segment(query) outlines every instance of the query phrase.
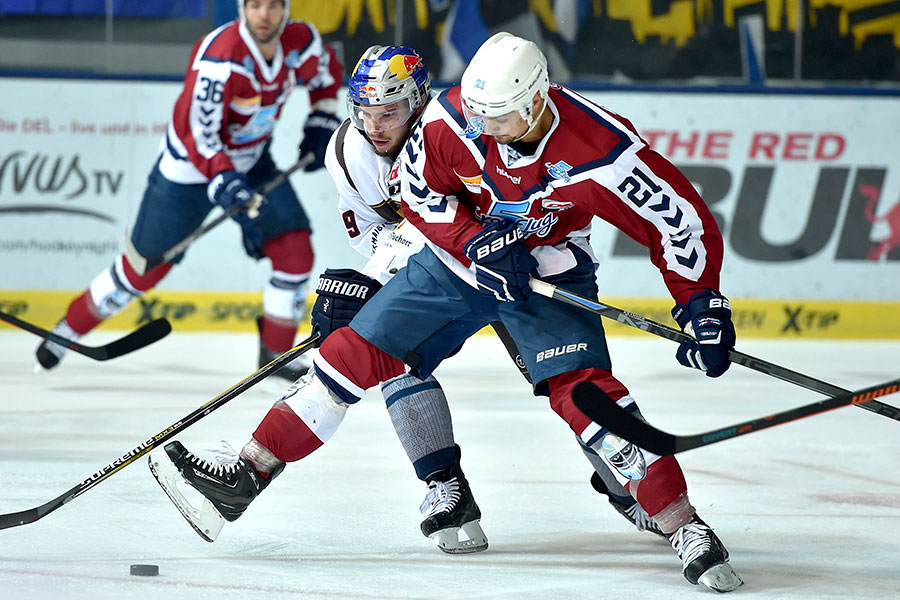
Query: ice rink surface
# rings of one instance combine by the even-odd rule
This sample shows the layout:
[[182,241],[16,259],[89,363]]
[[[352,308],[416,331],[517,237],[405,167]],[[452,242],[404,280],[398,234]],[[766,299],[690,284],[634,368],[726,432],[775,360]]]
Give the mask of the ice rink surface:
[[[0,598],[7,599],[375,599],[658,599],[714,597],[713,591],[686,583],[673,549],[657,537],[634,530],[587,484],[591,470],[565,424],[531,393],[495,339],[478,336],[436,373],[448,394],[465,471],[484,515],[481,523],[491,543],[488,552],[464,556],[443,555],[418,531],[418,505],[425,495],[392,429],[378,389],[352,409],[332,441],[308,458],[287,468],[238,521],[227,525],[214,545],[201,540],[174,509],[141,459],[34,524],[0,531]],[[694,506],[730,549],[732,565],[746,582],[734,599],[900,599],[900,423],[852,406],[679,455]],[[104,363],[71,354],[56,372],[32,374],[35,335],[5,328],[0,333],[0,513],[23,511],[55,498],[255,370],[257,339],[251,335],[175,333],[140,352]],[[672,342],[646,335],[610,340],[616,374],[629,386],[650,422],[672,433],[697,433],[815,401],[821,396],[738,366],[716,381],[677,365]],[[900,342],[739,341],[740,350],[851,389],[898,377]],[[223,438],[239,449],[279,393],[252,389],[178,436],[190,449],[216,446]],[[158,577],[129,576],[129,564],[159,564]],[[122,334],[99,331],[82,341],[96,346]],[[900,395],[885,400],[900,406]]]

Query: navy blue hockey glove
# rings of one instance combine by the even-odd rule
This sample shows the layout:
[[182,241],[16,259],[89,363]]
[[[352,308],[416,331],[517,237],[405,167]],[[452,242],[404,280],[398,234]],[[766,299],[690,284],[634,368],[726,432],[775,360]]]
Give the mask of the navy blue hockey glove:
[[728,299],[716,291],[708,290],[693,294],[686,305],[678,303],[672,311],[672,315],[681,328],[687,333],[694,336],[696,341],[685,341],[678,348],[676,358],[682,365],[704,371],[708,377],[719,377],[731,366],[727,355],[728,351],[734,347],[736,339],[735,332],[731,316],[732,312]]
[[235,205],[239,205],[245,209],[233,214],[232,218],[241,225],[243,236],[243,242],[248,254],[255,258],[262,258],[262,232],[258,218],[258,213],[252,218],[248,213],[247,208],[252,208],[255,192],[249,185],[244,175],[232,170],[226,170],[218,173],[208,184],[207,193],[210,201],[220,205],[227,211]]
[[334,330],[348,325],[366,302],[382,287],[379,282],[353,269],[327,269],[319,278],[316,291],[317,297],[311,312],[312,331],[321,334],[320,345]]
[[332,134],[341,125],[341,120],[333,114],[317,110],[309,114],[304,127],[303,138],[299,146],[299,159],[303,160],[308,154],[313,157],[311,162],[305,166],[304,171],[309,172],[317,170],[325,166],[324,162],[328,143]]
[[487,226],[464,246],[465,255],[475,264],[476,279],[480,292],[500,301],[523,301],[529,298],[533,293],[529,285],[529,279],[532,274],[536,274],[538,263],[523,243],[524,235],[515,222],[502,221]]

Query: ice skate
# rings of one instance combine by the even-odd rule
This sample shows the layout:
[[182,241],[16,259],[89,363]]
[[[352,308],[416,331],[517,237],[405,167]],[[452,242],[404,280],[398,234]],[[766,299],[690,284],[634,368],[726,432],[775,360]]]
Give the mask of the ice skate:
[[[272,391],[283,391],[288,386],[307,373],[312,366],[313,354],[308,351],[293,360],[280,368],[275,372],[269,375],[267,387],[272,389]],[[281,353],[269,349],[260,336],[259,367],[262,367],[279,357]],[[257,318],[257,324],[260,334],[262,330],[262,318]]]
[[[209,542],[215,541],[225,522],[237,520],[253,500],[284,467],[284,463],[280,464],[268,478],[263,478],[255,468],[229,448],[230,452],[220,452],[218,456],[208,459],[201,458],[190,452],[177,440],[165,445],[164,450],[151,453],[148,459],[149,468],[162,488],[182,515],[201,537]],[[188,493],[198,500],[202,497],[202,505],[198,507],[184,492]],[[180,483],[187,483],[191,489],[181,488]]]
[[610,505],[640,531],[646,531],[655,534],[664,539],[668,539],[656,523],[636,501],[629,505],[620,501],[620,500],[612,495],[600,476],[595,471],[591,477],[590,482],[593,488],[599,493],[607,496]]
[[[36,351],[36,359],[38,364],[35,367],[35,372],[39,372],[42,370],[50,370],[56,367],[68,351],[68,348],[45,339],[38,347]],[[78,341],[82,336],[71,329],[64,317],[51,331],[52,333],[72,341]]]
[[[420,526],[424,535],[435,540],[440,550],[450,554],[479,552],[488,549],[488,541],[479,523],[481,512],[475,501],[467,481],[460,467],[454,466],[427,477],[429,490],[419,509],[425,517]],[[469,538],[460,540],[460,530]]]
[[711,528],[695,514],[688,522],[668,537],[671,544],[683,562],[683,575],[692,584],[702,584],[717,592],[731,592],[744,583],[728,563],[729,556],[727,550]]

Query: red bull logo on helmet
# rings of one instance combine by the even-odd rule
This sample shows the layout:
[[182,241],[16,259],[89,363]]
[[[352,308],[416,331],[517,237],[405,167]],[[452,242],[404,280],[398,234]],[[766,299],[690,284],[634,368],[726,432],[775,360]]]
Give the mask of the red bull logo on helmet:
[[395,76],[397,80],[402,80],[412,75],[422,64],[420,57],[415,55],[400,55],[398,54],[390,58],[388,65],[390,71]]
[[359,89],[359,96],[366,98],[375,98],[378,96],[378,92],[376,88],[367,84]]

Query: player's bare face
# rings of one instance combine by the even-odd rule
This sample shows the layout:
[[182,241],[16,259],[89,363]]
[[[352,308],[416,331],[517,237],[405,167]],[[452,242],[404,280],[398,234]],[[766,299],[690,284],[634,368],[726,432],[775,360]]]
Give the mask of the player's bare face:
[[244,7],[244,16],[248,30],[260,45],[273,44],[279,36],[279,28],[284,16],[285,7],[282,0],[246,0]]
[[394,156],[399,150],[408,137],[410,129],[410,118],[412,114],[408,108],[408,104],[404,102],[399,102],[393,104],[377,106],[366,106],[358,108],[365,130],[375,149],[376,153],[382,156]]

